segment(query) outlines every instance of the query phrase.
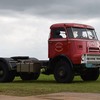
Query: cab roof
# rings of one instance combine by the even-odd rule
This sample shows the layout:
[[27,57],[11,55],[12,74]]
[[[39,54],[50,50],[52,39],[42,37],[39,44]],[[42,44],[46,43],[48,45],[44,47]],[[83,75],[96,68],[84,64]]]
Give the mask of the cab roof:
[[73,23],[59,23],[51,25],[50,29],[62,27],[72,27],[83,28],[94,29],[92,26],[83,24]]

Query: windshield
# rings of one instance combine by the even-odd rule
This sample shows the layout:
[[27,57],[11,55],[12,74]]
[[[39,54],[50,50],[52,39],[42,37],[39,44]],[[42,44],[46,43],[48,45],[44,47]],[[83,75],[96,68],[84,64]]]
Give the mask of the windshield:
[[[67,35],[71,38],[85,39],[93,39],[97,40],[97,37],[95,31],[92,29],[78,28],[68,28],[67,31],[68,29],[68,34],[70,35]],[[70,32],[69,33],[69,31],[70,31]]]

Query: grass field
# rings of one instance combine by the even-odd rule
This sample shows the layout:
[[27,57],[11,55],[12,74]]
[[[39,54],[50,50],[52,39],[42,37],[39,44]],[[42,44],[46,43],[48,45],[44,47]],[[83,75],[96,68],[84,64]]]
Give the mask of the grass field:
[[66,92],[80,92],[84,93],[82,92],[87,93],[100,93],[100,76],[99,79],[97,81],[91,82],[83,82],[80,77],[76,77],[73,82],[73,83],[68,84],[56,83],[53,77],[54,76],[51,76],[41,75],[37,81],[23,81],[19,78],[17,78],[13,81],[15,82],[9,83],[0,83],[0,94],[20,96],[26,96],[37,95],[51,93]]

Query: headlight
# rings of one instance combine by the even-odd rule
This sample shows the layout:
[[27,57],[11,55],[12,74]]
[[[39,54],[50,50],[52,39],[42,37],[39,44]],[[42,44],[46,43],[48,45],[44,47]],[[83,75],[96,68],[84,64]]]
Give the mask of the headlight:
[[85,59],[84,55],[82,55],[81,60],[84,61]]

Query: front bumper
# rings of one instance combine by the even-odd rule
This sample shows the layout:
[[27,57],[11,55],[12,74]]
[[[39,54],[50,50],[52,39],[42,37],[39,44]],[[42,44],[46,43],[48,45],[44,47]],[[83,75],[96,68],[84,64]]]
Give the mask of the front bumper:
[[88,68],[95,68],[100,67],[100,54],[83,54],[81,58],[81,64],[86,64],[84,65]]

